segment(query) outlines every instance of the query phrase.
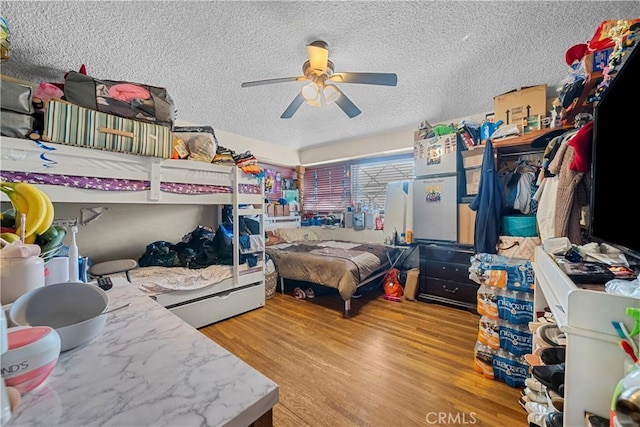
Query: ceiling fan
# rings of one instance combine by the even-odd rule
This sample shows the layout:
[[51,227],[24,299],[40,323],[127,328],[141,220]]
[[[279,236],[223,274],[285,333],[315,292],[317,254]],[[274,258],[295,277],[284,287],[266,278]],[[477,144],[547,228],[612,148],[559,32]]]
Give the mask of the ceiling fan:
[[249,87],[261,85],[294,81],[310,81],[310,83],[304,86],[283,113],[280,118],[291,118],[304,102],[312,106],[319,107],[325,104],[336,103],[350,119],[358,115],[362,112],[333,82],[340,83],[351,83],[388,86],[397,86],[397,74],[390,73],[334,72],[334,63],[328,59],[329,50],[326,42],[318,40],[307,45],[308,60],[304,62],[302,69],[304,75],[295,77],[288,77],[254,81],[241,83],[241,87]]

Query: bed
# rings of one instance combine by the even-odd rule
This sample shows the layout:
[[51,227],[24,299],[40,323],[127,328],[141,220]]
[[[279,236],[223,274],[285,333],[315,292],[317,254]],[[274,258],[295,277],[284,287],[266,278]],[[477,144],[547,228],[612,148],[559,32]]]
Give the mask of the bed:
[[276,240],[276,244],[267,244],[265,252],[273,260],[280,279],[281,291],[284,292],[284,279],[309,282],[337,289],[344,302],[344,316],[349,318],[351,307],[351,299],[358,288],[384,276],[399,260],[404,249],[380,244],[359,243],[333,240],[319,240],[312,230],[304,227],[296,229],[275,229],[270,240]]
[[[2,161],[1,179],[8,181],[27,181],[37,185],[46,192],[54,203],[88,203],[181,204],[231,205],[233,209],[233,247],[240,248],[237,224],[242,216],[262,218],[264,197],[263,187],[256,177],[244,173],[239,167],[186,160],[175,160],[141,156],[58,144],[4,137],[0,138],[0,157]],[[240,263],[240,251],[234,251],[232,265],[210,266],[212,271],[198,271],[173,267],[166,270],[140,269],[132,271],[132,282],[164,306],[197,328],[264,305],[264,249],[255,250],[259,262],[251,267]]]

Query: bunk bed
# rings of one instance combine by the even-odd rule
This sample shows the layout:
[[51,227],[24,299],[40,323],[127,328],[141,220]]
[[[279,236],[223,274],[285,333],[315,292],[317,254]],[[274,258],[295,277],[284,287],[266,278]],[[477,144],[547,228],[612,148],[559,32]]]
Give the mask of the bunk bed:
[[308,282],[337,289],[344,302],[344,316],[349,318],[351,307],[351,299],[359,288],[385,276],[390,269],[394,267],[404,252],[404,248],[376,244],[318,239],[312,230],[303,228],[295,229],[279,228],[272,232],[280,242],[265,248],[266,254],[273,259],[280,281],[281,292],[284,292],[284,279]]
[[[256,177],[245,174],[239,167],[186,160],[165,159],[7,137],[0,139],[0,157],[2,161],[1,179],[8,181],[26,181],[36,184],[56,203],[71,203],[190,204],[218,205],[221,211],[223,205],[231,205],[233,214],[233,248],[240,248],[239,219],[244,216],[263,218],[263,187]],[[264,244],[256,253],[257,264],[250,267],[240,263],[240,250],[234,250],[232,266],[214,266],[223,273],[209,274],[198,272],[200,278],[211,282],[194,282],[192,275],[184,274],[190,281],[188,286],[181,288],[178,280],[163,290],[140,287],[163,306],[196,328],[263,306],[265,301],[264,278]],[[151,273],[141,270],[132,275],[132,283],[136,286],[136,278],[152,282]],[[260,219],[260,238],[262,239],[263,225]],[[160,276],[166,276],[166,270],[160,270]]]

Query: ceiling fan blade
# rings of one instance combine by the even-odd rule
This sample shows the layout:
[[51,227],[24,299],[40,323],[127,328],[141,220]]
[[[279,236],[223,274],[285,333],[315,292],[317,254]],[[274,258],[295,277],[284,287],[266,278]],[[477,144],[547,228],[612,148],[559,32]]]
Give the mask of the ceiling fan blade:
[[343,83],[352,83],[376,85],[391,86],[397,86],[397,75],[394,73],[370,73],[348,72],[342,72],[340,73],[334,73],[330,78],[330,80]]
[[249,87],[269,84],[278,83],[297,81],[307,80],[307,78],[303,76],[299,76],[295,77],[289,77],[270,79],[254,81],[246,82],[241,83],[241,87]]
[[304,102],[304,98],[301,91],[298,94],[283,113],[280,117],[280,118],[287,119],[292,117],[299,108]]
[[336,99],[335,103],[346,113],[349,118],[355,117],[361,113],[361,110],[343,93],[340,89],[336,87],[339,93],[340,91],[340,96]]

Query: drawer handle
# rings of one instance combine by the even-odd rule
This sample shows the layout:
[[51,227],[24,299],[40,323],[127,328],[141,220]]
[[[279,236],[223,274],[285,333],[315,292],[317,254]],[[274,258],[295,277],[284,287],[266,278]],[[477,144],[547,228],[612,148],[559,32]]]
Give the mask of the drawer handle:
[[447,288],[446,285],[442,285],[443,289],[447,292],[452,293],[456,293],[459,289],[457,286],[456,288],[452,290]]
[[214,297],[221,299],[226,299],[231,295],[233,290],[230,290],[223,293],[217,295]]

